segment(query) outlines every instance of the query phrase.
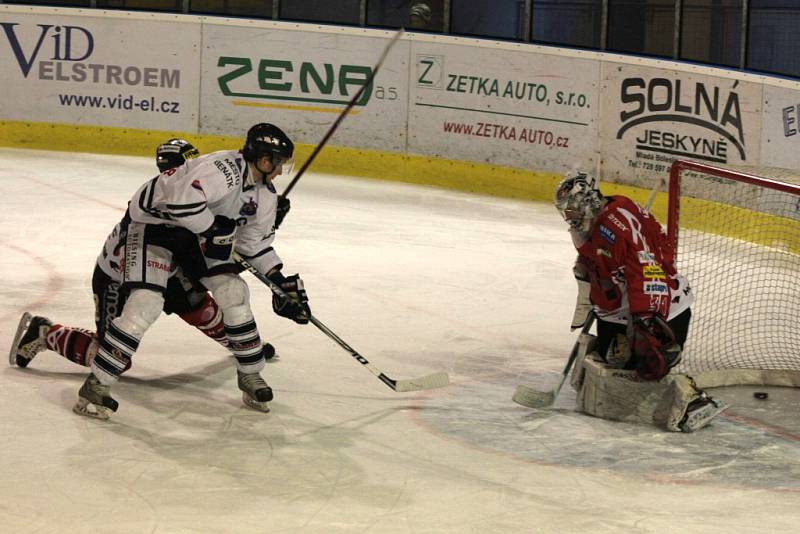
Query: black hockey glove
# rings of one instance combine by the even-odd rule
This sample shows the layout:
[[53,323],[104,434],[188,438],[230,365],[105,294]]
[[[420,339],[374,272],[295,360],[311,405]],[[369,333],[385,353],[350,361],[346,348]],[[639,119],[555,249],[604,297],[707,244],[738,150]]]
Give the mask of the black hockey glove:
[[233,249],[237,225],[235,221],[223,216],[215,215],[214,223],[206,230],[199,235],[205,237],[204,253],[208,258],[225,261],[229,260]]
[[291,209],[290,200],[283,195],[278,195],[277,200],[276,218],[275,219],[274,228],[277,229],[279,228],[285,217]]
[[308,324],[311,312],[308,303],[308,298],[302,280],[298,273],[285,278],[280,271],[274,271],[268,275],[269,279],[280,287],[288,298],[281,297],[274,293],[272,301],[274,311],[277,315],[291,319],[299,324]]
[[631,354],[634,359],[637,373],[640,377],[646,380],[659,380],[668,374],[670,369],[680,362],[681,352],[681,347],[668,323],[659,314],[651,317],[637,316],[633,318],[632,331],[630,338],[630,344]]

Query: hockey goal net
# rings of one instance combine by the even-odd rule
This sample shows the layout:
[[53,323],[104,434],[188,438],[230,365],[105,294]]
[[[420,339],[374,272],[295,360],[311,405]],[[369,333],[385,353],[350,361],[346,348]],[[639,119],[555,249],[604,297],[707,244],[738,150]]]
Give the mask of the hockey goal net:
[[800,176],[778,169],[748,169],[724,168],[691,161],[675,160],[670,171],[667,229],[669,237],[676,249],[677,269],[688,278],[695,295],[692,322],[680,370],[694,376],[700,385],[707,387],[741,384],[800,386],[800,185]]

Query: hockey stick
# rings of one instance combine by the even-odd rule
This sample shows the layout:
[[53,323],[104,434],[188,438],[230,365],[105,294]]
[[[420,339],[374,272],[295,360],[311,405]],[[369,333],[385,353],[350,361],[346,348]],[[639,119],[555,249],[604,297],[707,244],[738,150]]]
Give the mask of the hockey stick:
[[286,197],[317,156],[327,143],[345,117],[363,94],[368,86],[372,84],[378,71],[393,47],[405,31],[401,28],[392,38],[383,51],[378,61],[368,76],[365,82],[354,95],[329,129],[319,144],[314,149],[309,157],[302,166],[283,192],[281,196]]
[[649,212],[655,199],[657,194],[661,188],[666,183],[666,179],[662,177],[656,184],[651,191],[649,196],[643,209],[647,212]]
[[[409,392],[443,387],[449,385],[449,376],[444,371],[413,379],[399,380],[392,379],[373,366],[370,362],[351,347],[313,315],[309,314],[309,321],[346,351],[390,388],[397,392]],[[282,298],[289,298],[281,288],[239,255],[234,252],[233,256],[236,262],[246,269],[270,288],[272,292]]]
[[551,406],[555,401],[570,371],[584,341],[594,321],[595,316],[594,313],[590,313],[579,336],[574,345],[557,387],[552,391],[543,392],[522,384],[518,385],[512,397],[513,401],[523,406],[531,408],[542,408]]

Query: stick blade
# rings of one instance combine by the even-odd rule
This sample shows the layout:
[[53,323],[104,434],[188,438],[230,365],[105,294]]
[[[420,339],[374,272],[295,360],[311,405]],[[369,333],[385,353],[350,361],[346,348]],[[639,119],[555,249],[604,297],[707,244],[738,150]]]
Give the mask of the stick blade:
[[517,387],[511,399],[516,403],[529,408],[543,408],[552,406],[555,400],[555,396],[554,392],[544,392],[536,390],[523,384],[517,385]]
[[397,380],[395,390],[398,392],[407,392],[433,389],[447,386],[450,383],[448,374],[444,372],[438,372],[426,376],[413,379],[401,380]]

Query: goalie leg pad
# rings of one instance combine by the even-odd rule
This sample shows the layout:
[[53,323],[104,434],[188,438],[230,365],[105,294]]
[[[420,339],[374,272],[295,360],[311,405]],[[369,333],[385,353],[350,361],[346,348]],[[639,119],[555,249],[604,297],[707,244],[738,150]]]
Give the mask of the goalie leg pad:
[[588,414],[605,419],[650,424],[672,431],[692,432],[708,424],[712,418],[728,407],[722,403],[714,400],[697,388],[692,378],[681,374],[671,374],[659,381],[643,380],[636,371],[613,368],[593,358],[591,354],[583,358],[581,366],[583,377],[577,397],[578,409]]
[[658,382],[645,381],[638,377],[636,371],[613,368],[602,362],[594,359],[589,355],[583,359],[584,379],[577,396],[578,409],[588,414],[605,419],[636,423],[656,424],[663,427],[663,421],[659,421],[658,414],[669,412],[665,405],[669,403],[668,393],[669,385]]

